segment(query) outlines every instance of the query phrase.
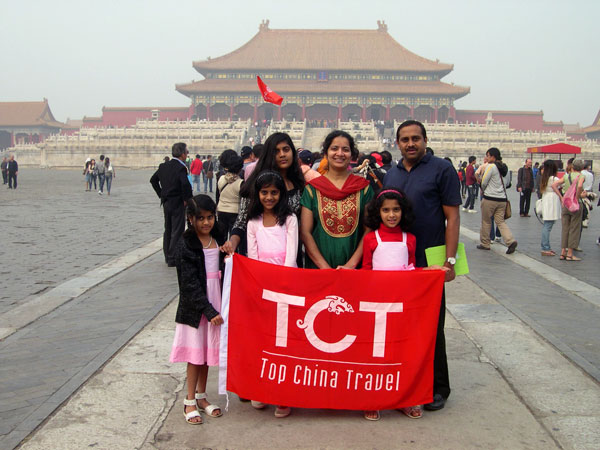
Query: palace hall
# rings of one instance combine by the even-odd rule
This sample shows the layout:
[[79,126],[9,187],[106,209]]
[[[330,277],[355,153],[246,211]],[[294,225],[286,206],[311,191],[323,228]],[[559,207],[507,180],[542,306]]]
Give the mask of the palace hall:
[[[268,21],[262,21],[257,34],[240,48],[220,57],[194,62],[193,66],[205,79],[176,85],[176,90],[190,98],[193,118],[212,120],[313,120],[347,121],[386,120],[403,120],[410,118],[428,122],[455,122],[457,118],[454,101],[468,94],[471,89],[440,81],[453,70],[453,65],[427,59],[412,53],[393,39],[383,21],[378,21],[376,30],[323,30],[271,29]],[[261,77],[270,88],[285,98],[281,106],[265,103],[257,88],[256,75]]]

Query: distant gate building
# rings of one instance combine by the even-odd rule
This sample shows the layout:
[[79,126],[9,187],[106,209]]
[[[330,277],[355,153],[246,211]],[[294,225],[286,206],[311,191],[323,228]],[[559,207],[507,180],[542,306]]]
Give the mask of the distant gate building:
[[[268,21],[263,21],[257,34],[246,44],[232,52],[217,58],[194,62],[193,67],[204,76],[204,80],[176,85],[177,91],[191,98],[194,115],[197,119],[220,120],[250,119],[257,121],[267,119],[308,120],[403,120],[410,118],[430,122],[456,121],[454,101],[468,94],[471,89],[442,82],[441,79],[453,70],[453,65],[427,59],[410,52],[391,37],[384,22],[379,20],[377,30],[270,30]],[[280,107],[264,102],[258,90],[256,80],[258,74],[272,89],[285,98]]]

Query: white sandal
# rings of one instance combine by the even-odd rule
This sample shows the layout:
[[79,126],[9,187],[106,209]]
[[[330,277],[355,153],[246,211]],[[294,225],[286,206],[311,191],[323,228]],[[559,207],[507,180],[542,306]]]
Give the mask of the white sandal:
[[[221,408],[217,405],[209,404],[206,408],[202,408],[198,407],[199,411],[204,412],[210,417],[216,418],[222,416]],[[198,399],[207,399],[207,397],[206,393],[195,393],[195,399],[196,403]],[[216,410],[219,410],[219,413],[215,415],[211,414]]]
[[[199,425],[203,423],[202,420],[198,421],[192,421],[190,420],[196,417],[200,417],[201,419],[201,416],[197,408],[197,403],[195,399],[188,400],[187,397],[184,400],[184,407],[183,414],[185,418],[187,423],[191,425]],[[196,409],[188,413],[186,413],[186,409],[184,408],[187,406],[195,406],[196,408]]]

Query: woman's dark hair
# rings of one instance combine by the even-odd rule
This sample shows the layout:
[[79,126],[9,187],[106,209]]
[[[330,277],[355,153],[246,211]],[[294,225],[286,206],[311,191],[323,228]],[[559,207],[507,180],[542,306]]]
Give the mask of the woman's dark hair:
[[543,193],[546,189],[548,184],[548,180],[549,180],[551,176],[556,176],[557,172],[558,172],[558,168],[556,164],[553,160],[546,160],[543,164],[542,169],[542,173],[540,183],[540,191]]
[[277,132],[269,136],[265,141],[263,152],[250,176],[242,185],[240,192],[240,197],[250,197],[254,189],[255,180],[259,174],[267,170],[279,172],[276,160],[277,145],[285,141],[290,147],[292,151],[292,164],[287,170],[286,175],[287,179],[293,184],[294,188],[298,189],[302,192],[304,188],[305,182],[298,160],[298,154],[292,140],[289,135],[285,133]]
[[288,202],[288,195],[284,180],[279,173],[271,170],[260,172],[253,183],[253,189],[250,198],[248,209],[248,220],[258,217],[263,213],[264,208],[260,201],[259,194],[260,190],[267,186],[272,185],[280,191],[280,200],[274,208],[274,213],[277,218],[278,225],[284,225],[287,218],[292,212]]
[[243,166],[243,160],[235,151],[231,149],[226,149],[219,157],[219,163],[222,168],[228,172],[232,173],[236,173],[240,172]]
[[502,159],[500,151],[498,148],[492,147],[487,150],[486,154],[495,158],[495,162],[494,163],[498,169],[499,173],[501,177],[505,177],[507,175],[508,171],[508,166],[502,162]]
[[366,214],[364,220],[365,225],[373,230],[377,230],[382,223],[381,219],[380,210],[385,199],[395,200],[399,203],[402,213],[399,225],[403,231],[407,231],[412,225],[415,219],[412,206],[404,192],[397,188],[391,187],[386,187],[367,205]]
[[342,137],[348,140],[351,152],[351,159],[354,160],[358,159],[359,155],[359,151],[355,144],[353,137],[348,133],[344,131],[340,130],[334,130],[327,135],[322,145],[322,154],[325,158],[327,155],[327,151],[331,145],[333,140],[338,137]]
[[498,148],[492,147],[491,149],[490,147],[486,153],[490,156],[494,157],[496,160],[500,160],[501,158],[500,150]]
[[212,213],[215,217],[215,224],[210,232],[211,236],[219,241],[224,235],[222,229],[222,225],[217,220],[216,209],[216,205],[213,199],[207,195],[203,194],[199,194],[188,200],[186,206],[186,220],[188,229],[192,227],[188,217],[198,217],[201,210],[208,211]]
[[105,166],[108,167],[109,167],[110,163],[110,158],[106,157],[104,163],[105,161]]

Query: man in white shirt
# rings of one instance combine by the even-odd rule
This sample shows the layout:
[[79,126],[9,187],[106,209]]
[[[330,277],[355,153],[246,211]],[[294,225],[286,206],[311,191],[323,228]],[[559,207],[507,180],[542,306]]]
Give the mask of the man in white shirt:
[[590,162],[585,162],[584,164],[584,168],[581,172],[585,179],[583,185],[583,190],[590,192],[592,191],[594,178],[593,174],[590,170]]
[[[584,177],[583,190],[592,194],[594,178],[593,174],[590,170],[590,162],[584,162],[584,169],[580,172]],[[594,199],[594,195],[589,195],[588,193],[588,197],[583,200],[584,207],[582,213],[582,227],[587,228],[589,224],[589,214],[592,208],[592,200]]]

